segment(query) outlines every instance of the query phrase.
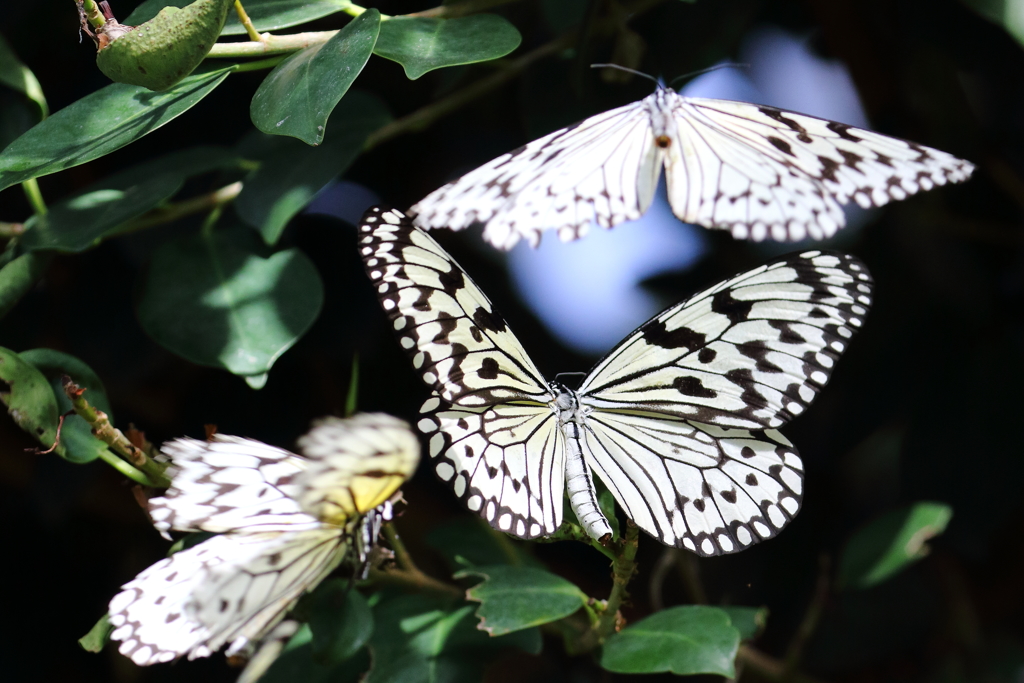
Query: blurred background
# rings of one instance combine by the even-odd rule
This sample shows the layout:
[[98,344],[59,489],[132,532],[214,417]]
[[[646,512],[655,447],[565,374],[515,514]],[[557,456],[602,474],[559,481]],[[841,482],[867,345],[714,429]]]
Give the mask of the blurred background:
[[[712,0],[651,2],[608,35],[586,27],[622,7],[611,0],[525,0],[495,8],[524,35],[518,56],[578,27],[576,43],[421,131],[395,138],[365,154],[290,224],[281,243],[299,247],[315,262],[327,290],[323,311],[311,330],[279,360],[259,392],[227,372],[192,365],[146,337],[134,315],[138,284],[154,249],[171,236],[198,229],[197,219],[107,241],[81,255],[57,257],[38,286],[0,324],[0,345],[18,351],[48,346],[89,363],[105,383],[118,425],[133,424],[155,443],[182,435],[202,437],[204,424],[290,448],[315,416],[342,413],[354,355],[359,357],[359,407],[413,418],[427,393],[388,329],[356,254],[354,220],[378,200],[404,209],[445,182],[514,147],[571,122],[650,94],[651,81],[589,69],[589,63],[615,61],[668,80],[726,62],[744,64],[695,77],[681,86],[684,95],[747,100],[822,116],[937,147],[978,164],[974,179],[877,210],[848,212],[848,226],[824,246],[854,253],[867,263],[877,281],[875,306],[814,407],[785,429],[806,462],[806,496],[801,514],[778,538],[736,555],[707,559],[673,554],[643,535],[627,618],[635,621],[657,607],[693,601],[701,589],[710,602],[767,607],[771,614],[757,647],[781,660],[791,649],[809,604],[852,533],[878,515],[919,500],[951,505],[953,518],[927,558],[885,583],[862,591],[819,590],[820,621],[804,642],[803,671],[823,681],[1024,681],[1024,197],[1024,3],[1013,0]],[[221,658],[139,669],[112,650],[88,655],[76,643],[102,613],[120,585],[167,552],[122,478],[99,461],[85,466],[23,452],[35,443],[6,417],[0,420],[0,511],[4,532],[0,651],[3,669],[17,681],[231,681],[236,675]],[[676,221],[661,196],[644,219],[564,245],[549,234],[536,251],[522,244],[506,255],[481,242],[478,230],[437,236],[492,299],[545,375],[584,370],[644,319],[706,285],[804,245],[752,244]],[[54,112],[105,85],[89,40],[79,43],[78,18],[72,0],[4,2],[1,33],[38,78]],[[263,73],[234,75],[207,99],[166,126],[112,155],[39,180],[45,197],[53,202],[103,177],[167,151],[196,144],[234,144],[252,130],[248,103]],[[500,69],[495,63],[440,70],[409,82],[397,64],[373,57],[354,85],[381,98],[397,118]],[[397,525],[423,569],[441,576],[448,570],[428,539],[470,518],[425,464],[405,492],[409,505]],[[488,671],[488,680],[618,680],[585,658],[571,658],[551,639],[540,657],[513,652]],[[531,552],[593,596],[607,594],[608,563],[590,548],[564,543],[532,546]],[[22,221],[31,212],[19,188],[0,193],[0,221]],[[16,130],[25,103],[0,85],[0,126]],[[427,9],[428,2],[385,0],[366,3],[391,15]],[[219,187],[215,177],[200,177],[186,188],[195,195]],[[338,28],[345,20],[336,14],[301,30]],[[113,4],[120,17],[138,3],[122,0]]]

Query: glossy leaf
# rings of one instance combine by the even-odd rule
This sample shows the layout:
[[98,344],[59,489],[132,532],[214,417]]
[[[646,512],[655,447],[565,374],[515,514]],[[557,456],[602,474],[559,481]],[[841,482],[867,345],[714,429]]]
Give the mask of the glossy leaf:
[[25,253],[0,267],[0,318],[6,315],[35,284],[44,274],[52,258],[51,254]]
[[41,443],[45,448],[49,448],[54,442],[59,413],[57,403],[50,386],[43,374],[13,351],[0,346],[0,399],[7,408],[8,412],[17,424]]
[[201,68],[167,91],[156,93],[140,86],[112,84],[77,101],[54,114],[25,133],[0,153],[0,190],[28,179],[53,173],[82,164],[121,148],[164,125],[194,106],[222,82],[237,67],[229,65],[207,70]]
[[365,681],[371,683],[398,681],[437,682],[448,681],[479,680],[487,664],[502,650],[508,647],[516,647],[532,653],[539,653],[541,646],[539,631],[531,629],[494,639],[476,628],[472,606],[423,595],[402,595],[383,600],[374,606],[375,630],[370,642],[374,664]]
[[158,342],[173,352],[197,364],[219,367],[241,376],[255,389],[266,382],[266,374],[277,358],[295,343],[317,317],[323,300],[322,284],[312,262],[296,248],[266,254],[249,230],[238,225],[227,229],[187,236],[166,244],[156,252],[141,290],[138,317],[144,329]]
[[313,634],[309,625],[305,624],[290,640],[284,650],[263,676],[258,679],[259,683],[357,683],[370,666],[369,655],[365,648],[346,660],[337,664],[325,666],[317,662],[313,652]]
[[740,634],[727,613],[718,608],[700,605],[689,605],[666,609],[630,625],[607,639],[600,657],[600,665],[607,670],[618,673],[648,673],[671,672],[678,675],[715,674],[731,678],[735,675],[734,660],[739,646]]
[[309,615],[309,622],[312,633],[312,652],[314,660],[321,665],[330,666],[341,662],[351,657],[366,645],[373,631],[373,615],[365,599],[358,591],[351,589],[350,582],[344,579],[336,579],[322,583],[312,595],[312,605]]
[[461,568],[474,565],[512,564],[542,567],[542,564],[528,553],[521,550],[522,545],[503,534],[492,529],[480,518],[467,516],[456,518],[434,527],[424,539],[427,544],[442,554],[451,568]]
[[165,155],[145,164],[130,168],[91,186],[75,196],[53,205],[45,216],[33,216],[25,224],[26,231],[21,239],[21,246],[28,250],[52,250],[62,252],[81,252],[97,245],[106,238],[117,234],[125,223],[162,204],[178,192],[187,177],[237,163],[238,157],[224,147],[195,147]]
[[502,17],[490,14],[476,14],[452,19],[405,17],[394,17],[382,23],[374,53],[401,64],[408,78],[414,80],[428,72],[439,68],[487,61],[507,55],[518,47],[522,38],[514,26]]
[[963,3],[990,21],[1000,26],[1010,34],[1019,44],[1024,45],[1024,0],[962,0]]
[[477,576],[485,580],[467,591],[468,599],[482,603],[475,614],[481,619],[478,628],[496,636],[548,623],[573,614],[588,601],[588,596],[568,580],[537,568],[503,565],[495,565],[460,571],[454,578]]
[[[60,414],[66,414],[73,406],[63,390],[61,380],[64,375],[70,376],[78,385],[87,389],[85,397],[92,406],[106,413],[113,424],[113,415],[102,381],[88,365],[71,355],[56,350],[40,348],[22,352],[18,355],[25,361],[31,364],[45,376],[51,386]],[[73,414],[66,417],[62,426],[59,453],[70,462],[87,463],[97,458],[108,447],[103,441],[93,436],[90,425],[81,417]]]
[[40,84],[30,69],[19,60],[4,37],[0,34],[0,83],[9,87],[23,94],[38,106],[38,117],[42,119],[48,116],[49,112],[47,103]]
[[756,638],[765,629],[769,612],[766,607],[757,608],[733,606],[718,607],[728,615],[732,624],[739,631],[741,640],[748,640]]
[[244,221],[258,230],[267,244],[275,244],[289,221],[309,204],[319,190],[348,168],[361,152],[366,138],[370,133],[389,122],[391,117],[383,103],[375,96],[358,91],[350,91],[331,115],[332,134],[321,146],[311,147],[291,138],[271,136],[265,145],[260,168],[249,175],[235,204],[236,211]]
[[[261,32],[272,31],[301,24],[339,12],[351,6],[350,0],[247,0],[243,3],[247,14],[257,30]],[[163,6],[185,7],[192,0],[148,0],[139,5],[123,22],[130,25],[136,25],[153,18]],[[243,35],[247,32],[234,11],[230,11],[221,35]]]
[[929,549],[925,542],[944,531],[952,515],[952,508],[945,504],[933,502],[919,502],[904,508],[890,512],[865,525],[851,537],[844,551],[840,562],[838,583],[843,588],[866,588],[880,583],[926,555]]
[[293,55],[279,65],[266,77],[253,97],[250,108],[251,118],[256,127],[268,134],[293,136],[311,145],[318,145],[324,138],[328,119],[334,109],[361,71],[372,53],[380,28],[380,13],[372,8],[354,19],[326,43],[312,46]]

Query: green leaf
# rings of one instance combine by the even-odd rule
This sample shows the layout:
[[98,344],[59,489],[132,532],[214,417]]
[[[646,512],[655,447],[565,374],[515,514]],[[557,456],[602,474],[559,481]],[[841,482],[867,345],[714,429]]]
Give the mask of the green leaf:
[[627,627],[606,640],[600,658],[600,665],[607,670],[618,673],[647,673],[670,672],[679,675],[716,674],[731,678],[735,675],[734,660],[739,646],[740,634],[727,613],[718,608],[700,605],[690,605],[670,608],[654,614]]
[[723,606],[719,608],[729,615],[732,625],[736,627],[740,634],[741,640],[750,640],[756,638],[765,629],[769,611],[766,607],[757,608],[733,606]]
[[490,14],[477,14],[451,19],[404,17],[393,17],[382,23],[374,53],[402,65],[408,78],[414,80],[434,69],[492,60],[509,54],[519,46],[522,37],[515,27],[502,17]]
[[866,588],[880,583],[926,555],[929,549],[925,542],[944,531],[952,515],[952,508],[945,504],[933,502],[919,502],[901,509],[892,511],[867,524],[855,533],[848,542],[840,562],[838,585],[844,588]]
[[1024,45],[1024,0],[961,0],[965,4],[990,21],[1002,27],[1019,43]]
[[401,595],[382,600],[374,606],[375,630],[370,642],[374,664],[366,679],[366,683],[380,683],[394,681],[406,683],[479,680],[487,664],[505,648],[515,647],[536,653],[540,651],[540,633],[533,629],[494,639],[476,628],[472,606],[424,595]]
[[350,581],[342,579],[335,579],[322,583],[311,597],[311,603],[309,624],[312,631],[312,652],[314,660],[322,665],[329,666],[339,663],[351,657],[366,645],[373,631],[373,616],[365,598],[357,591],[351,588]]
[[269,144],[263,145],[267,150],[259,168],[246,179],[243,190],[235,202],[235,209],[240,217],[259,231],[267,245],[275,244],[289,221],[310,203],[316,193],[335,177],[346,170],[361,152],[366,138],[372,132],[390,121],[391,117],[383,103],[373,95],[358,91],[350,91],[331,116],[333,134],[325,143],[317,147],[311,147],[293,139],[269,136]]
[[219,367],[246,378],[250,385],[261,385],[275,360],[296,342],[317,317],[323,300],[322,284],[313,264],[298,249],[288,249],[267,255],[250,230],[239,225],[228,229],[187,236],[166,244],[156,252],[142,287],[138,315],[142,327],[159,343],[173,352],[197,364]]
[[89,631],[83,637],[78,640],[79,645],[88,652],[97,653],[101,652],[109,641],[110,635],[114,629],[113,625],[109,621],[108,614],[104,614]]
[[537,568],[496,565],[467,570],[457,573],[454,578],[480,576],[485,580],[467,591],[468,599],[482,603],[476,613],[480,619],[479,628],[495,636],[501,635],[555,621],[570,615],[587,603],[589,597],[573,584],[565,579]]
[[[257,30],[261,32],[272,31],[301,24],[342,11],[351,6],[350,0],[245,0],[244,5],[247,14]],[[192,0],[148,0],[138,6],[123,22],[129,25],[136,25],[153,18],[163,6],[183,7]],[[243,35],[247,32],[234,11],[230,11],[221,35]]]
[[456,518],[433,528],[426,536],[425,542],[443,555],[451,568],[475,565],[513,564],[543,567],[540,562],[527,553],[521,551],[521,544],[487,526],[486,522],[475,516],[469,516]]
[[253,123],[262,131],[269,134],[293,136],[311,145],[318,145],[324,138],[328,117],[361,71],[372,53],[380,28],[380,12],[371,8],[352,21],[327,42],[307,48],[293,55],[276,67],[261,84],[251,101],[250,112]]
[[69,105],[35,126],[13,142],[0,155],[0,190],[34,177],[50,174],[82,164],[115,151],[157,129],[194,106],[227,78],[237,65],[229,65],[207,70],[201,68],[167,91],[156,93],[140,86],[112,84]]
[[341,663],[329,666],[318,664],[313,653],[313,636],[309,624],[304,624],[290,640],[281,655],[276,659],[263,676],[258,679],[259,683],[357,683],[370,666],[369,655],[365,648]]
[[6,40],[0,34],[0,83],[5,85],[23,94],[38,106],[38,119],[45,119],[49,114],[48,106],[40,84],[30,69],[19,60]]
[[42,373],[11,350],[0,347],[0,400],[7,406],[9,414],[19,426],[48,448],[54,443],[59,413],[56,400],[48,382]]
[[107,238],[119,233],[125,223],[164,203],[178,192],[187,177],[237,163],[240,159],[226,148],[210,146],[190,148],[159,157],[152,161],[128,169],[92,185],[76,195],[51,206],[47,214],[33,216],[26,222],[24,235],[21,239],[21,246],[27,250],[50,250],[69,253],[81,252],[97,245]]
[[4,317],[36,283],[43,275],[52,259],[52,254],[28,253],[17,257],[0,268],[0,318]]
[[[60,414],[65,414],[73,408],[62,387],[61,378],[68,374],[78,385],[88,389],[85,397],[92,406],[106,413],[113,425],[113,415],[102,381],[88,365],[71,355],[56,350],[40,348],[19,353],[21,359],[31,364],[47,378],[57,403]],[[105,443],[94,436],[88,423],[81,417],[73,414],[65,418],[61,431],[59,453],[68,461],[80,464],[90,462],[98,457],[108,447]]]
[[616,512],[616,504],[614,496],[602,482],[598,488],[598,503],[601,510],[607,519],[612,530],[612,536],[613,540],[621,538],[619,522]]

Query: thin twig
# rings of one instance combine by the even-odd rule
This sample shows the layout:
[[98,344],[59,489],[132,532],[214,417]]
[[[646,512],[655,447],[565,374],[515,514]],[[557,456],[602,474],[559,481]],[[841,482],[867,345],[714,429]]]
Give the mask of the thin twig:
[[416,566],[404,543],[400,538],[392,523],[387,523],[382,527],[382,532],[395,555],[398,569],[381,570],[371,569],[370,578],[383,583],[390,583],[416,589],[442,593],[460,598],[464,596],[464,591],[456,586],[444,583],[435,579],[424,573]]
[[239,181],[223,187],[213,192],[175,203],[170,204],[156,208],[125,224],[123,228],[117,231],[117,235],[125,234],[172,222],[190,215],[207,212],[218,206],[234,200],[242,191],[243,183]]
[[68,416],[75,414],[73,409],[59,416],[58,424],[55,435],[54,442],[51,447],[45,450],[42,450],[37,447],[34,448],[24,449],[28,452],[39,455],[48,454],[54,452],[59,446],[62,428],[65,420]]
[[62,385],[65,393],[71,402],[75,413],[82,417],[90,426],[94,435],[112,448],[115,453],[125,459],[130,464],[145,474],[155,487],[168,487],[171,483],[164,474],[165,467],[151,458],[141,449],[137,447],[119,430],[110,423],[109,418],[104,412],[93,407],[83,396],[86,390],[73,382],[66,374],[62,379]]
[[0,222],[0,239],[8,239],[19,236],[24,233],[24,223],[14,223]]
[[784,663],[784,680],[793,680],[801,659],[804,650],[808,641],[813,634],[818,624],[829,594],[830,584],[829,580],[831,564],[829,556],[823,553],[819,557],[818,575],[814,593],[810,602],[787,650]]
[[800,673],[795,673],[789,678],[785,680],[785,664],[781,661],[772,657],[748,644],[741,643],[737,653],[737,660],[743,663],[746,667],[771,681],[780,681],[787,680],[791,683],[822,683],[820,680]]
[[234,8],[240,22],[245,29],[247,34],[252,41],[262,42],[263,38],[255,28],[252,22],[244,8],[240,0],[235,0],[234,4]]

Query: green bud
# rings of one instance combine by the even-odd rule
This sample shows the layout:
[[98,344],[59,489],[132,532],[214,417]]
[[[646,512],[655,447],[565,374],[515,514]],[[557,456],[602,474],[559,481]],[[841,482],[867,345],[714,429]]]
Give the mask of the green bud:
[[97,54],[97,65],[102,72],[115,82],[138,85],[157,91],[168,89],[193,71],[204,59],[220,34],[233,0],[198,0],[183,8],[165,7],[152,19],[132,29],[114,22],[105,33],[110,40]]

